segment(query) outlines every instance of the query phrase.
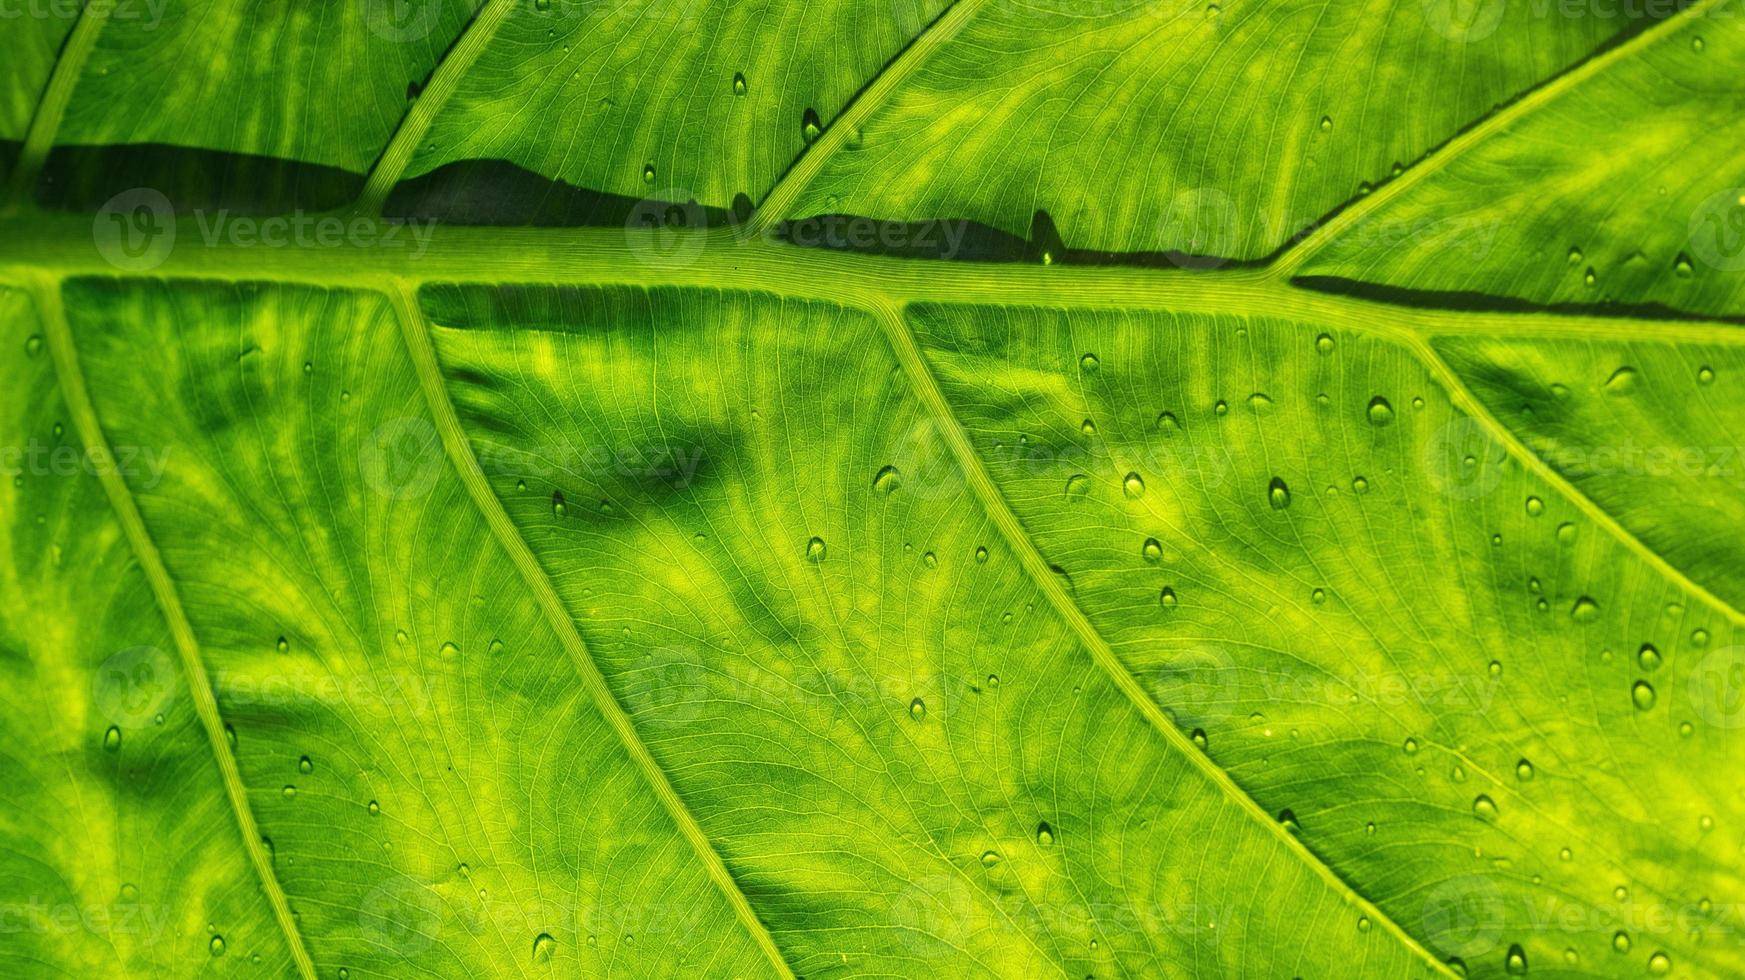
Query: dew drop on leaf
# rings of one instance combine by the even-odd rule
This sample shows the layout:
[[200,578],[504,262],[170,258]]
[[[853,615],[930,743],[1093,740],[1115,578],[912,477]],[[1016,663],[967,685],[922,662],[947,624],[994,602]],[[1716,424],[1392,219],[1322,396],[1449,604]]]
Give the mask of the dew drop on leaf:
[[1691,258],[1687,254],[1680,252],[1677,257],[1674,264],[1674,270],[1675,274],[1678,278],[1685,279],[1691,278],[1695,272]]
[[822,132],[822,126],[818,114],[814,109],[808,108],[803,115],[802,133],[804,141],[809,144],[816,140]]
[[901,484],[900,472],[894,466],[886,465],[878,471],[873,480],[872,485],[874,489],[884,493],[891,493],[898,489]]
[[987,562],[989,555],[988,549],[983,546],[979,546],[975,549],[974,557],[976,564],[984,564]]
[[1630,393],[1636,385],[1639,378],[1638,372],[1632,367],[1623,366],[1616,369],[1607,380],[1604,386],[1607,393],[1615,395],[1624,395]]
[[1140,475],[1136,472],[1129,472],[1123,480],[1123,492],[1130,498],[1138,498],[1144,495],[1145,485]]
[[118,751],[121,745],[122,737],[119,727],[111,725],[106,731],[103,740],[103,746],[106,751],[113,752]]
[[224,955],[226,948],[226,944],[222,935],[213,935],[209,942],[209,947],[210,955],[214,957],[220,957]]
[[747,82],[744,73],[736,73],[733,78],[732,87],[735,96],[743,97],[747,91]]
[[1333,127],[1333,121],[1330,116],[1324,115],[1320,121],[1320,127],[1323,132],[1330,132]]
[[826,545],[822,538],[813,535],[809,540],[805,550],[806,558],[814,563],[819,563],[824,559],[826,552]]
[[1656,693],[1653,687],[1645,680],[1638,680],[1632,685],[1631,696],[1633,704],[1640,710],[1646,711],[1654,706],[1656,699]]
[[1631,939],[1627,932],[1620,930],[1615,932],[1612,941],[1612,946],[1615,951],[1619,953],[1627,953],[1630,949],[1632,945]]
[[563,494],[559,491],[554,491],[552,495],[552,510],[554,515],[561,518],[567,514],[567,506]]
[[306,774],[312,773],[313,769],[313,763],[309,756],[305,755],[300,758],[298,765],[299,772]]
[[1715,372],[1709,366],[1701,366],[1697,373],[1697,379],[1698,383],[1705,386],[1713,383],[1715,376]]
[[1417,754],[1420,747],[1418,742],[1414,737],[1409,737],[1404,740],[1403,748],[1404,753],[1409,756]]
[[1650,975],[1663,976],[1670,972],[1672,964],[1667,954],[1663,952],[1656,952],[1650,957],[1648,968]]
[[1206,749],[1208,745],[1208,738],[1204,730],[1196,727],[1190,734],[1191,741],[1202,750]]
[[1092,353],[1086,353],[1082,355],[1079,363],[1081,371],[1086,374],[1092,374],[1097,372],[1100,367],[1100,362],[1096,354]]
[[1655,646],[1649,643],[1643,643],[1638,652],[1637,661],[1639,666],[1646,672],[1652,672],[1660,666],[1662,658]]
[[1272,509],[1282,511],[1289,507],[1291,502],[1291,494],[1289,488],[1282,479],[1275,477],[1270,481],[1268,492],[1268,500]]
[[1391,423],[1394,418],[1394,410],[1386,398],[1377,395],[1369,403],[1367,409],[1368,418],[1372,425],[1385,426]]
[[278,652],[285,653],[289,651],[289,646],[287,638],[281,635],[277,640],[276,645]]
[[1054,833],[1050,825],[1046,822],[1040,822],[1037,827],[1036,832],[1036,840],[1039,845],[1045,847],[1051,846],[1054,842],[1055,838]]
[[379,815],[380,811],[379,803],[375,800],[370,800],[367,805],[367,812],[372,816]]
[[1164,607],[1174,607],[1178,602],[1176,593],[1173,587],[1167,586],[1162,588],[1159,597],[1160,604]]
[[1524,782],[1532,780],[1536,771],[1529,760],[1522,758],[1516,762],[1515,771],[1518,779]]
[[1148,538],[1143,542],[1142,549],[1142,556],[1146,561],[1156,563],[1162,558],[1162,549],[1159,541],[1154,538]]
[[1088,494],[1090,486],[1088,477],[1083,474],[1072,474],[1065,483],[1064,492],[1069,499],[1081,498]]
[[1328,334],[1322,333],[1316,338],[1316,349],[1320,354],[1327,355],[1333,352],[1335,345],[1334,339]]
[[925,718],[927,710],[924,700],[916,696],[911,702],[909,708],[909,712],[914,719],[919,720]]
[[997,865],[1001,862],[1001,857],[996,851],[988,850],[983,852],[980,858],[981,864],[985,867],[991,868]]
[[1495,804],[1488,795],[1480,794],[1473,801],[1472,809],[1475,816],[1483,820],[1494,820],[1497,814],[1497,809]]
[[1287,808],[1280,811],[1278,815],[1278,819],[1281,825],[1288,831],[1292,833],[1298,832],[1300,828],[1299,824],[1293,810]]
[[555,951],[556,942],[549,934],[541,933],[534,939],[532,950],[533,960],[538,963],[549,962]]
[[1586,623],[1594,621],[1598,617],[1599,606],[1591,597],[1582,596],[1575,601],[1571,608],[1571,618],[1578,623]]
[[1529,969],[1525,952],[1519,944],[1513,944],[1508,949],[1505,960],[1505,967],[1508,974],[1513,975],[1525,975]]
[[1544,503],[1538,496],[1530,496],[1526,499],[1525,506],[1526,513],[1530,516],[1538,517],[1544,512]]

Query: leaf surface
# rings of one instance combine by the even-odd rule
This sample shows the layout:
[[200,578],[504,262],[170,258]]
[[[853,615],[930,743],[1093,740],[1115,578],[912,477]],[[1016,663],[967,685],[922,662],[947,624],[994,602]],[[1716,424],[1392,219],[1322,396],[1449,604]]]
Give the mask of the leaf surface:
[[[1159,976],[1738,975],[1742,526],[1737,463],[1738,174],[1728,150],[1741,20],[1717,0],[1644,16],[1550,15],[1530,4],[889,4],[493,3],[179,5],[154,23],[91,19],[10,36],[5,130],[20,160],[0,239],[0,320],[7,334],[4,653],[0,911],[25,924],[0,959],[16,975]],[[1004,262],[928,261],[801,245],[794,220],[841,214],[893,252],[926,227],[979,236]]]

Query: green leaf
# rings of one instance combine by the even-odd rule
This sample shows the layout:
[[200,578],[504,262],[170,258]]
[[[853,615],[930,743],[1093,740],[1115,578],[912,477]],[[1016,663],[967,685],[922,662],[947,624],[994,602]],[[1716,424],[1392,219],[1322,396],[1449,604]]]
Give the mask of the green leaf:
[[0,216],[0,535],[0,972],[8,976],[1127,976],[1740,975],[1745,569],[1739,338],[1745,171],[1735,152],[1745,14],[1726,0],[1620,8],[1491,3],[733,3],[714,1],[285,4],[249,1],[31,14],[8,33],[0,126],[13,192]]

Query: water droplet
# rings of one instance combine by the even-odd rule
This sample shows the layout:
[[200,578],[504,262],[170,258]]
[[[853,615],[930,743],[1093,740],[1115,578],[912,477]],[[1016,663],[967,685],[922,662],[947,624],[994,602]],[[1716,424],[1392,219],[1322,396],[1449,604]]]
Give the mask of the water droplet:
[[103,740],[103,746],[106,751],[113,752],[118,751],[121,745],[122,738],[122,734],[117,726],[110,726],[105,733]]
[[982,546],[978,546],[975,551],[974,555],[974,559],[977,564],[984,564],[988,561],[989,555],[988,549]]
[[1640,710],[1646,711],[1653,707],[1656,699],[1655,689],[1646,680],[1638,680],[1632,685],[1631,696],[1634,705]]
[[1710,640],[1710,634],[1706,629],[1700,628],[1695,628],[1690,635],[1690,641],[1692,645],[1697,648],[1706,648]]
[[734,95],[742,97],[747,93],[747,82],[744,73],[736,73],[733,79],[732,86]]
[[880,469],[874,477],[872,485],[875,490],[885,493],[895,492],[901,485],[901,474],[894,466],[886,465]]
[[563,517],[567,514],[567,506],[563,494],[559,491],[554,491],[552,495],[552,509],[554,516]]
[[380,807],[378,801],[374,800],[370,800],[367,805],[367,811],[372,817],[380,814]]
[[1086,353],[1082,355],[1079,363],[1082,372],[1086,374],[1092,374],[1097,372],[1100,367],[1100,362],[1097,356],[1093,353]]
[[1620,930],[1616,932],[1612,938],[1612,946],[1615,951],[1619,953],[1627,953],[1630,949],[1632,945],[1631,939],[1627,932]]
[[1171,607],[1177,605],[1177,596],[1173,587],[1167,586],[1162,588],[1159,597],[1160,606]]
[[1599,615],[1599,606],[1591,597],[1583,596],[1577,599],[1572,606],[1570,614],[1574,621],[1580,623],[1586,623],[1594,621]]
[[1190,734],[1191,741],[1201,750],[1205,750],[1208,746],[1208,739],[1204,730],[1196,727]]
[[645,165],[642,172],[642,179],[645,184],[653,184],[656,177],[656,169],[652,163]]
[[294,798],[297,793],[297,787],[294,785],[288,784],[282,787],[282,795],[287,798]]
[[912,701],[909,707],[909,711],[912,717],[917,720],[924,719],[927,711],[925,703],[922,698],[916,697]]
[[1378,395],[1370,400],[1367,410],[1370,423],[1377,426],[1386,426],[1394,420],[1394,411],[1390,403],[1383,397]]
[[548,933],[539,933],[533,941],[532,954],[534,961],[539,963],[548,962],[555,953],[556,942]]
[[1168,433],[1172,433],[1180,430],[1180,424],[1178,419],[1172,412],[1164,411],[1159,414],[1155,422],[1157,428]]
[[1590,266],[1584,274],[1584,284],[1589,288],[1594,288],[1597,284],[1597,271]]
[[809,108],[804,111],[802,133],[805,143],[810,144],[818,138],[822,131],[822,126],[818,115],[815,110]]
[[1556,538],[1559,543],[1567,546],[1573,543],[1576,537],[1576,529],[1573,523],[1568,522],[1564,522],[1557,527]]
[[1046,822],[1040,822],[1037,827],[1036,832],[1036,838],[1038,845],[1046,847],[1051,846],[1055,841],[1054,833],[1050,825]]
[[1688,720],[1679,724],[1679,734],[1683,737],[1691,737],[1694,733],[1694,727]]
[[1130,498],[1139,498],[1144,494],[1145,485],[1140,475],[1136,472],[1129,472],[1124,479],[1123,484],[1124,493]]
[[1418,741],[1413,737],[1409,737],[1404,740],[1403,748],[1404,753],[1409,756],[1417,754],[1420,748]]
[[1515,771],[1518,779],[1523,782],[1532,780],[1535,773],[1534,767],[1529,760],[1522,758],[1517,761]]
[[1358,494],[1366,494],[1369,489],[1369,481],[1363,476],[1359,475],[1354,477],[1351,483],[1352,490]]
[[1450,771],[1450,778],[1452,782],[1458,783],[1462,783],[1466,781],[1467,775],[1464,769],[1461,765],[1456,764]]
[[26,351],[29,356],[35,356],[40,353],[43,346],[43,338],[39,335],[31,335],[26,342]]
[[1278,815],[1278,819],[1281,825],[1288,831],[1292,833],[1296,833],[1300,830],[1300,826],[1296,817],[1292,810],[1287,808],[1280,811]]
[[1649,643],[1643,643],[1637,654],[1637,662],[1644,671],[1651,672],[1661,664],[1662,658],[1656,647]]
[[1694,273],[1692,259],[1686,254],[1682,252],[1675,258],[1674,269],[1675,275],[1682,279],[1690,279]]
[[1697,379],[1700,385],[1709,385],[1713,383],[1715,376],[1715,372],[1709,366],[1701,366],[1697,373]]
[[1606,381],[1604,387],[1608,394],[1619,395],[1625,395],[1632,391],[1639,378],[1639,374],[1633,367],[1623,366],[1616,369]]
[[819,563],[824,559],[826,552],[826,545],[822,538],[813,535],[809,540],[805,550],[805,555],[808,560],[814,563]]
[[933,568],[937,567],[938,561],[935,553],[931,551],[927,551],[923,553],[922,560],[925,566],[929,568]]
[[305,755],[300,758],[298,765],[299,772],[306,774],[312,773],[313,769],[313,763],[309,756]]
[[991,868],[997,865],[1001,862],[1001,857],[996,851],[988,850],[982,853],[980,857],[981,864],[985,867]]
[[1700,817],[1698,822],[1700,830],[1706,833],[1713,830],[1714,826],[1714,820],[1712,816],[1704,814]]
[[1695,52],[1700,53],[1704,50],[1705,44],[1705,40],[1700,35],[1691,39],[1691,49]]
[[1512,944],[1506,953],[1505,966],[1507,973],[1514,975],[1526,975],[1528,968],[1526,954],[1519,944]]
[[1088,494],[1090,487],[1089,478],[1083,474],[1072,474],[1065,483],[1064,492],[1069,499],[1081,498]]
[[212,957],[219,957],[223,956],[226,950],[226,944],[222,935],[213,935],[209,942],[209,950]]
[[1222,399],[1218,399],[1214,405],[1214,413],[1222,417],[1228,413],[1228,405],[1226,401]]
[[1366,933],[1371,930],[1371,921],[1365,916],[1360,916],[1357,921],[1357,927],[1358,931]]
[[1496,819],[1497,809],[1495,803],[1486,795],[1480,794],[1474,798],[1472,807],[1474,815],[1480,819],[1488,821]]
[[1325,355],[1331,354],[1335,347],[1335,341],[1329,334],[1323,333],[1316,338],[1316,348],[1319,353]]
[[1159,541],[1154,538],[1146,538],[1142,546],[1142,557],[1149,562],[1155,563],[1161,560],[1163,552]]
[[1668,955],[1663,952],[1656,952],[1650,958],[1648,965],[1649,974],[1659,976],[1665,975],[1670,972],[1672,964]]
[[1282,479],[1275,477],[1269,483],[1268,499],[1272,509],[1282,511],[1289,507],[1291,502],[1291,494],[1289,488]]
[[279,636],[276,642],[276,646],[279,653],[285,653],[289,651],[289,646],[287,638],[283,636]]
[[1317,587],[1312,590],[1311,595],[1311,602],[1316,605],[1324,604],[1326,597],[1325,589]]
[[1250,395],[1248,399],[1248,403],[1252,411],[1259,413],[1269,411],[1273,406],[1273,402],[1268,394],[1257,392]]
[[1491,677],[1499,679],[1503,671],[1503,666],[1497,659],[1489,662],[1488,667],[1488,671]]
[[1330,132],[1333,127],[1333,120],[1328,116],[1324,115],[1320,121],[1320,127],[1323,132]]
[[1567,255],[1568,263],[1571,267],[1581,265],[1585,258],[1582,250],[1578,247],[1571,247]]
[[1559,850],[1559,860],[1565,862],[1571,861],[1573,856],[1571,848],[1565,847]]

